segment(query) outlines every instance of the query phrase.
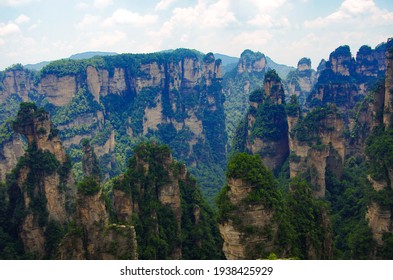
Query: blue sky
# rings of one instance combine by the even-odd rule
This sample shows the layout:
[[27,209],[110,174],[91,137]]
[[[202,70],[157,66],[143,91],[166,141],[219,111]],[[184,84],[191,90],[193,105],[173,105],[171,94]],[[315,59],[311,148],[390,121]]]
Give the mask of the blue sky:
[[246,49],[263,52],[279,63],[295,66],[301,57],[310,57],[315,69],[322,58],[328,58],[330,52],[340,45],[348,44],[354,56],[360,46],[365,44],[374,47],[393,35],[393,1],[388,0],[198,0],[30,0],[0,0],[0,70],[15,63],[25,64],[68,57],[73,54],[86,51],[112,51],[122,53],[145,53],[182,47],[197,49],[203,52],[217,52],[238,57]]

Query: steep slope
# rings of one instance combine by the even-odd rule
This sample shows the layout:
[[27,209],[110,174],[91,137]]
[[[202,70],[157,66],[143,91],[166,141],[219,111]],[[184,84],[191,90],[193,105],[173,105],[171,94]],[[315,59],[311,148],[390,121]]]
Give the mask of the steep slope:
[[143,259],[219,259],[223,258],[221,250],[222,243],[213,211],[203,199],[195,180],[188,172],[184,164],[173,161],[169,147],[147,142],[139,144],[134,151],[128,165],[127,172],[108,182],[104,191],[101,183],[102,175],[94,148],[86,138],[82,140],[83,151],[82,160],[83,179],[76,185],[71,170],[71,163],[58,136],[59,132],[49,120],[49,114],[41,108],[37,108],[34,103],[22,103],[13,127],[16,131],[24,136],[29,144],[26,154],[20,158],[15,169],[8,175],[6,185],[0,184],[0,234],[3,239],[0,243],[1,252],[0,257],[8,259],[26,258],[39,259],[135,259],[139,257]]
[[320,259],[328,259],[333,257],[330,223],[325,205],[313,197],[310,187],[304,182],[296,181],[292,182],[290,192],[285,196],[276,183],[273,175],[263,164],[258,155],[250,155],[243,153],[237,153],[228,163],[227,184],[221,191],[217,200],[219,212],[219,222],[220,232],[224,241],[223,250],[227,259],[248,259],[265,258],[275,256],[282,258]]
[[191,177],[184,165],[173,160],[168,146],[159,146],[155,143],[142,143],[136,148],[134,156],[130,160],[128,168],[126,173],[113,180],[114,209],[116,210],[116,220],[122,224],[130,223],[135,225],[138,241],[138,251],[140,259],[214,259],[221,258],[221,244],[216,223],[214,219],[212,211],[203,199],[196,184],[195,179]]
[[[221,91],[221,62],[211,54],[204,55],[195,51],[182,49],[174,51],[143,55],[135,55],[129,54],[99,57],[81,60],[63,60],[52,62],[36,73],[30,72],[19,66],[5,71],[0,90],[0,102],[7,102],[14,94],[23,100],[33,100],[50,112],[54,123],[60,131],[60,137],[74,161],[81,163],[81,138],[92,137],[92,143],[99,158],[106,178],[116,175],[126,168],[127,159],[131,156],[132,149],[141,139],[154,138],[169,145],[174,150],[174,156],[191,166],[191,171],[200,179],[205,193],[216,193],[223,180],[223,170],[226,159],[226,144],[225,117],[223,108],[224,96]],[[81,176],[76,167],[76,173]]]
[[271,59],[260,52],[254,52],[250,50],[245,50],[242,54],[235,67],[230,71],[226,72],[223,78],[223,88],[226,99],[224,106],[226,118],[226,126],[228,137],[228,146],[231,147],[235,132],[239,122],[243,119],[248,109],[249,104],[248,102],[250,93],[262,87],[265,73],[271,69],[275,70],[283,81],[293,68],[275,63]]
[[12,222],[10,231],[22,240],[25,253],[38,258],[54,257],[55,247],[61,237],[64,228],[70,220],[70,216],[75,203],[76,190],[71,170],[71,164],[57,135],[56,130],[50,122],[48,113],[38,108],[32,103],[22,103],[21,108],[14,123],[14,129],[26,137],[28,144],[26,155],[20,158],[16,167],[7,179],[9,198],[9,216]]
[[288,88],[288,92],[290,96],[296,95],[300,101],[301,104],[304,104],[307,98],[313,89],[316,81],[316,74],[315,70],[311,69],[311,60],[307,58],[303,58],[298,61],[297,69],[288,73],[286,80]]
[[259,154],[262,160],[267,167],[272,170],[280,167],[287,157],[289,152],[288,139],[288,131],[287,118],[285,110],[284,90],[280,78],[274,70],[270,70],[265,75],[263,88],[253,92],[250,96],[250,107],[244,119],[240,124],[235,135],[233,147],[233,152],[249,152],[253,154]]

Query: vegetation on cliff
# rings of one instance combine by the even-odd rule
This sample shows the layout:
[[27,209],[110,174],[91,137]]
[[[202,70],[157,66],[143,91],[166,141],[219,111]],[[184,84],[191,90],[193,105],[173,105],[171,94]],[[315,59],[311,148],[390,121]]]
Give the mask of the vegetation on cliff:
[[[290,190],[284,190],[280,188],[273,174],[263,164],[259,156],[242,153],[238,153],[228,162],[227,180],[239,179],[243,181],[243,189],[246,185],[250,190],[242,200],[237,203],[231,202],[230,196],[235,200],[228,185],[222,189],[217,199],[217,203],[219,214],[219,221],[223,228],[230,220],[245,238],[240,240],[241,246],[250,246],[253,239],[247,239],[247,236],[263,236],[262,240],[256,244],[252,243],[255,248],[249,250],[246,258],[265,258],[273,253],[281,257],[307,259],[312,258],[327,259],[331,258],[329,239],[330,230],[326,216],[327,210],[326,204],[314,198],[310,187],[306,182],[295,178],[290,184]],[[247,211],[258,211],[255,209],[264,209],[273,215],[271,220],[262,229],[252,223],[244,221],[249,215]]]
[[[167,145],[160,146],[155,143],[140,143],[135,149],[133,157],[129,161],[128,168],[124,176],[113,180],[114,190],[118,189],[127,193],[132,197],[133,203],[139,205],[139,208],[133,216],[132,222],[135,226],[138,240],[139,259],[163,259],[180,258],[187,259],[219,259],[223,257],[221,251],[222,246],[213,212],[203,198],[194,178],[187,172],[184,165],[171,159],[171,152]],[[178,199],[179,205],[174,202],[163,202],[159,195],[171,195],[165,192],[176,192],[176,188],[180,197],[173,197],[174,200]]]

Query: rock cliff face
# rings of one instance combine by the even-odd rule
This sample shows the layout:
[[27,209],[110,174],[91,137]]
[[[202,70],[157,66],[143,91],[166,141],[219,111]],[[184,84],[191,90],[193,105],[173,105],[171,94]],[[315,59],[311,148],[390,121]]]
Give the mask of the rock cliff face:
[[[393,188],[393,168],[388,159],[391,154],[391,150],[392,146],[391,142],[392,120],[392,102],[393,70],[392,66],[393,60],[393,42],[391,38],[386,45],[386,70],[385,83],[378,86],[374,96],[374,110],[375,114],[374,123],[374,129],[367,144],[366,150],[368,158],[372,167],[371,173],[368,177],[370,183],[374,191],[377,195],[372,198],[367,211],[366,218],[373,234],[373,237],[379,246],[388,246],[385,237],[393,234],[392,213],[391,205],[385,201],[392,201],[388,198]],[[385,171],[376,171],[380,169]]]
[[385,86],[384,109],[383,121],[385,128],[391,128],[393,124],[393,39],[390,39],[387,44],[386,59],[386,67]]
[[109,219],[109,214],[103,198],[102,189],[95,194],[78,194],[77,209],[75,220],[75,228],[68,232],[68,233],[61,242],[59,250],[60,259],[82,260],[87,259],[100,260],[123,259],[138,259],[137,248],[137,239],[134,226],[128,225],[111,223]]
[[[23,103],[14,124],[14,129],[25,136],[28,141],[28,150],[25,156],[21,159],[9,180],[10,190],[10,200],[15,202],[11,210],[14,217],[18,216],[19,235],[23,243],[25,252],[34,255],[38,258],[50,257],[52,253],[48,244],[49,233],[53,228],[65,226],[70,220],[70,212],[74,205],[76,192],[74,181],[70,168],[71,164],[67,157],[59,139],[47,113],[39,109],[32,103]],[[20,209],[24,209],[21,216]]]
[[234,134],[238,124],[246,113],[248,109],[248,98],[251,92],[263,86],[263,81],[265,73],[270,69],[267,63],[265,55],[259,52],[254,52],[250,50],[245,50],[241,55],[241,56],[236,67],[224,75],[223,88],[226,100],[224,104],[225,112],[227,120],[227,128],[229,144],[231,144]]
[[207,209],[200,197],[193,180],[183,164],[174,161],[168,147],[161,147],[154,143],[145,143],[138,146],[130,162],[128,172],[114,181],[114,207],[117,221],[121,224],[126,224],[133,222],[136,226],[136,232],[138,239],[138,250],[140,259],[179,259],[202,258],[207,252],[216,258],[220,258],[220,253],[216,253],[221,245],[219,241],[212,240],[214,227],[218,234],[217,225],[207,225],[212,222],[211,217],[207,216]]
[[224,241],[223,250],[227,259],[249,259],[266,258],[273,253],[280,258],[295,257],[306,259],[328,259],[333,257],[333,244],[330,226],[330,220],[325,207],[317,202],[313,197],[309,186],[303,182],[294,182],[285,198],[279,189],[271,172],[265,168],[258,155],[249,155],[242,152],[232,157],[228,165],[227,184],[221,191],[217,200],[219,212],[219,226],[221,235]]
[[0,146],[0,182],[2,182],[6,180],[6,174],[10,172],[16,165],[18,161],[19,158],[24,154],[24,150],[23,143],[19,135],[14,134],[8,141],[3,142]]
[[[203,55],[195,51],[187,50],[177,50],[172,52],[143,55],[123,55],[87,60],[63,60],[54,62],[43,68],[34,80],[34,73],[19,69],[6,71],[2,82],[5,86],[0,88],[0,102],[4,101],[12,95],[17,94],[24,100],[34,101],[50,112],[54,123],[60,131],[60,137],[69,152],[81,149],[81,138],[90,138],[97,154],[102,161],[103,171],[106,177],[119,174],[126,164],[126,158],[119,156],[124,145],[139,137],[156,137],[173,149],[175,156],[192,166],[200,165],[217,170],[222,169],[226,159],[226,144],[225,119],[223,108],[224,97],[221,91],[221,82],[222,78],[221,61],[215,59],[213,54]],[[81,158],[72,158],[80,162]],[[188,145],[183,145],[186,138]],[[121,162],[116,161],[122,158]]]
[[284,92],[281,80],[273,69],[265,75],[264,85],[263,90],[253,92],[250,96],[250,108],[242,124],[235,135],[235,144],[234,149],[241,152],[248,151],[253,154],[259,154],[263,162],[268,168],[273,170],[280,166],[284,162],[288,155],[289,150],[288,139],[288,127],[284,105]]
[[[332,106],[329,108],[317,109],[309,113],[306,117],[296,124],[296,126],[289,141],[290,145],[290,177],[293,178],[299,175],[305,176],[309,178],[311,183],[314,187],[314,195],[317,197],[324,197],[326,190],[325,177],[326,169],[329,168],[336,174],[341,174],[342,168],[347,151],[344,134],[345,125],[343,120],[336,108]],[[328,165],[334,162],[333,166]]]
[[298,63],[296,70],[289,73],[287,78],[288,88],[288,92],[290,96],[293,95],[297,95],[302,104],[304,103],[311,92],[316,82],[316,71],[311,69],[311,60],[307,58],[302,58]]
[[[237,217],[234,220],[230,219],[220,224],[219,227],[221,235],[224,241],[223,247],[223,251],[227,259],[232,260],[250,259],[258,257],[257,256],[254,248],[259,248],[267,252],[275,251],[274,240],[276,238],[269,238],[267,234],[262,235],[257,232],[269,228],[276,236],[278,226],[274,221],[274,209],[269,209],[261,203],[254,205],[248,205],[242,202],[255,187],[246,182],[241,179],[235,179],[231,178],[228,182],[228,192],[227,194],[229,201],[237,210],[232,213],[228,213]],[[258,231],[254,233],[247,233],[247,226],[249,231]],[[241,220],[242,227],[237,223]]]
[[[262,164],[258,156],[252,157],[245,154],[237,154],[231,159],[227,181],[227,185],[221,191],[218,201],[218,205],[220,209],[220,220],[219,227],[221,235],[224,241],[223,247],[223,251],[227,259],[255,259],[271,252],[277,252],[281,250],[275,246],[277,239],[279,221],[277,205],[272,205],[270,199],[278,199],[272,176],[269,172]],[[251,178],[256,172],[260,172],[259,179]],[[265,196],[259,197],[261,192]]]
[[[59,253],[61,259],[101,259],[105,260],[112,259],[138,259],[137,246],[137,239],[134,226],[127,224],[117,224],[111,221],[107,203],[105,201],[105,196],[100,186],[101,176],[101,172],[97,158],[88,140],[84,139],[82,143],[83,149],[82,166],[85,178],[78,186],[78,194],[76,207],[76,211],[73,222],[74,228],[68,232],[60,244]],[[127,210],[127,208],[119,207],[115,209],[121,213]]]

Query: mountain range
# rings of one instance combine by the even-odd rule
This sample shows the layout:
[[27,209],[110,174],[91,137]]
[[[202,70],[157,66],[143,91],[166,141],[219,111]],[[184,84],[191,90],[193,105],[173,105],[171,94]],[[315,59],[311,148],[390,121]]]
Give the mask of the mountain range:
[[196,50],[180,49],[148,54],[87,53],[47,63],[39,71],[17,64],[0,73],[0,206],[0,256],[4,259],[31,258],[44,259],[233,259],[280,258],[316,259],[384,259],[392,257],[393,235],[392,218],[393,142],[392,133],[393,39],[374,47],[362,46],[353,57],[349,46],[339,46],[313,71],[310,59],[301,57],[296,68],[276,64],[263,53],[246,50],[237,58],[212,53],[204,54]]

